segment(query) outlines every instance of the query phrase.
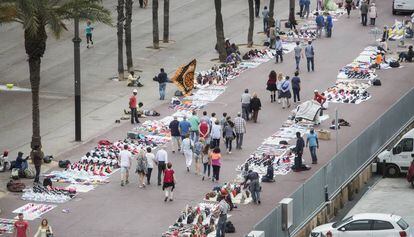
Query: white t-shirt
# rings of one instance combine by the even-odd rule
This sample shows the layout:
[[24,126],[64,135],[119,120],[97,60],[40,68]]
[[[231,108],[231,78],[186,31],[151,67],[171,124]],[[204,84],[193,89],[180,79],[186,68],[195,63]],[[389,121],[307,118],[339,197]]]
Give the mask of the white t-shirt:
[[130,151],[126,150],[122,150],[119,154],[120,162],[120,166],[123,167],[129,167],[131,166],[132,154]]
[[168,153],[163,149],[161,149],[157,151],[156,155],[156,159],[158,162],[163,161],[166,163],[168,163]]
[[152,153],[146,153],[147,163],[148,163],[147,168],[152,168],[154,167],[154,163],[155,155]]
[[221,135],[221,126],[216,124],[213,124],[211,130],[211,137],[214,139],[220,139]]

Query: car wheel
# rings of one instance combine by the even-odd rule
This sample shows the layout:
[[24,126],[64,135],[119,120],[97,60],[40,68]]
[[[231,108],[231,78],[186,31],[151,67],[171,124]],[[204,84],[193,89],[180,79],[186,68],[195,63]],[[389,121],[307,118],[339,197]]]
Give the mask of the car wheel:
[[395,11],[394,9],[392,12],[393,15],[396,15],[397,13],[396,9]]
[[399,175],[400,171],[398,167],[399,166],[393,165],[388,165],[386,168],[386,172],[387,176],[392,177],[397,177]]

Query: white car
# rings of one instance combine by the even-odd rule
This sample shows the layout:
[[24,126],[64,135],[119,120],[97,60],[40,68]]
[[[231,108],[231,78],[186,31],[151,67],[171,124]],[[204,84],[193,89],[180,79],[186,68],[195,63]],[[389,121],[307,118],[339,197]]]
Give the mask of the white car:
[[363,214],[356,214],[338,222],[325,224],[317,227],[313,229],[309,237],[413,237],[411,227],[399,216],[391,214],[365,213]]
[[407,12],[411,13],[414,12],[414,0],[393,0],[392,11],[394,15],[401,12]]

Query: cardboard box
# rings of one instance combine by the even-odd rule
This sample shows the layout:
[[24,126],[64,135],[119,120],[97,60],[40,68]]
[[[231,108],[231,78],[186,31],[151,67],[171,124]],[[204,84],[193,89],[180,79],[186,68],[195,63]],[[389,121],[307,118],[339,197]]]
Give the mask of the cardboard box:
[[331,139],[331,135],[330,131],[321,129],[317,131],[318,137],[321,140],[329,140]]

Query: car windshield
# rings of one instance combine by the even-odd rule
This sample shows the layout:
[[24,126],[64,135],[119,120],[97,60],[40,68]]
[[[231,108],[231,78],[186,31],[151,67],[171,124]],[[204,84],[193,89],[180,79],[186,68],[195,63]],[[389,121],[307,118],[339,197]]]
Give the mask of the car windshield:
[[335,228],[336,228],[342,225],[343,224],[348,222],[351,221],[353,216],[349,216],[351,217],[346,218],[341,221],[336,222],[331,226]]
[[401,227],[402,230],[406,230],[409,226],[407,222],[401,218],[398,222],[397,220],[397,224]]

